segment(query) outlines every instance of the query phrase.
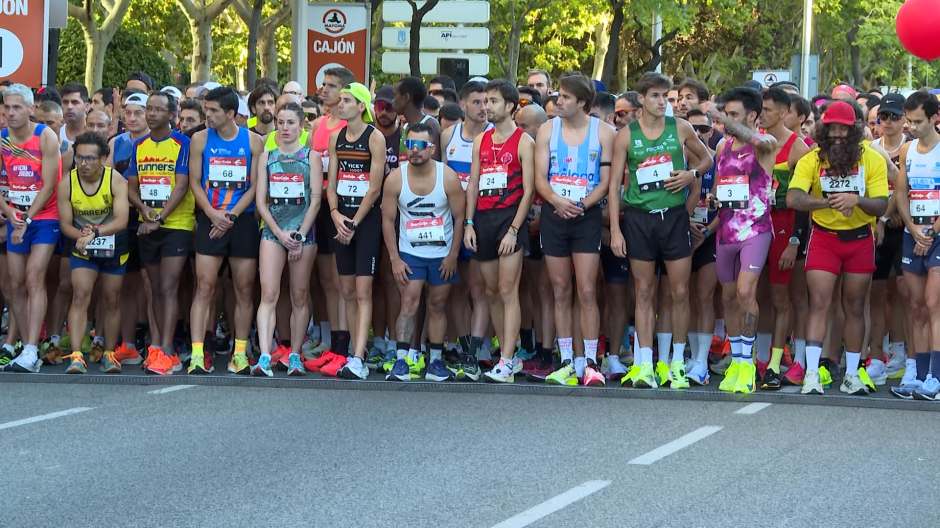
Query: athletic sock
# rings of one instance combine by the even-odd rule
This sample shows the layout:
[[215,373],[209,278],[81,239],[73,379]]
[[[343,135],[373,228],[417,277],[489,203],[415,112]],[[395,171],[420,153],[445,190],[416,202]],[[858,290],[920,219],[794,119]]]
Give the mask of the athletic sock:
[[933,377],[940,379],[940,351],[934,351],[930,353],[930,372]]
[[104,344],[104,338],[101,336],[96,336],[93,340],[92,342],[101,345],[103,348]]
[[565,338],[558,338],[558,342],[561,355],[562,362],[568,361],[572,361],[573,357],[573,337],[567,337]]
[[640,364],[645,363],[652,364],[653,360],[653,349],[650,347],[644,347],[639,349],[640,353],[639,355],[641,359]]
[[697,358],[699,345],[698,334],[697,332],[689,332],[687,335],[687,340],[688,348],[690,352],[690,357],[694,360]]
[[204,352],[204,343],[194,342],[193,342],[191,346],[193,355],[199,354],[203,354]]
[[752,362],[752,358],[755,341],[755,336],[747,336],[743,335],[740,337],[741,341],[741,362]]
[[444,344],[440,343],[430,343],[430,362],[434,362],[436,360],[440,361],[442,358]]
[[806,339],[795,339],[794,344],[794,361],[800,364],[805,370],[806,364]]
[[684,354],[686,346],[686,343],[673,343],[673,351],[672,362],[680,361],[684,363]]
[[861,354],[859,353],[846,351],[846,375],[851,374],[856,374],[859,369]]
[[457,337],[458,346],[462,354],[469,354],[471,347],[470,342],[471,338],[470,335],[465,335]]
[[60,335],[54,334],[50,336],[50,343],[56,345],[54,346],[59,346],[60,340],[61,339]]
[[925,381],[926,377],[930,370],[930,366],[931,354],[928,352],[921,353],[915,353],[915,357],[917,369],[917,375],[916,379],[920,381]]
[[596,364],[597,363],[597,359],[598,339],[588,340],[583,340],[586,359]]
[[726,337],[725,328],[725,319],[716,319],[715,324],[714,335],[723,341]]
[[541,362],[546,363],[552,363],[552,354],[553,350],[549,347],[539,347],[538,352],[538,358]]
[[337,331],[337,339],[335,342],[336,346],[331,350],[336,354],[343,356],[349,356],[349,348],[351,337],[350,332],[346,331]]
[[776,373],[780,373],[780,365],[783,355],[785,349],[774,347],[772,350],[770,361],[767,367],[772,370]]
[[707,365],[709,351],[712,340],[712,336],[705,333],[698,333],[698,349],[696,359],[704,365]]
[[820,365],[822,349],[820,346],[806,346],[805,349],[806,371],[818,371]]
[[672,333],[662,332],[657,333],[658,355],[658,361],[669,364],[669,352],[672,339]]
[[408,351],[409,347],[408,343],[402,342],[397,343],[396,356],[397,360],[402,360],[407,358],[409,350]]
[[742,357],[742,344],[740,336],[728,336],[730,344],[731,350],[732,360],[736,362],[740,362]]
[[329,332],[330,337],[329,350],[334,351],[332,352],[337,353],[333,348],[333,346],[338,344],[339,340],[338,333],[339,335],[339,331],[330,331],[330,334]]
[[249,342],[246,340],[234,339],[234,355],[246,355],[247,343]]
[[756,337],[756,354],[757,360],[762,363],[767,363],[770,361],[772,342],[772,334],[768,333],[758,333]]
[[891,353],[893,357],[898,357],[902,359],[906,359],[906,344],[903,340],[899,342],[891,342],[890,347]]
[[521,348],[527,352],[532,353],[536,351],[535,344],[535,338],[533,330],[530,328],[520,328],[520,340]]

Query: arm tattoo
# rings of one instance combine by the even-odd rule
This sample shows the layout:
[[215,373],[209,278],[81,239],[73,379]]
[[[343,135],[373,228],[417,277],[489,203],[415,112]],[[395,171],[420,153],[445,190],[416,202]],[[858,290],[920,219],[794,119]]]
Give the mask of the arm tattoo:
[[800,189],[789,189],[787,195],[787,205],[792,209],[799,211],[810,211],[818,209],[829,208],[829,203],[827,199],[810,195],[806,192]]
[[410,343],[413,339],[415,331],[415,315],[409,315],[401,312],[396,325],[396,329],[398,341],[404,343]]
[[756,134],[753,130],[735,120],[730,118],[723,114],[718,114],[718,120],[724,125],[726,132],[736,137],[742,141],[748,143],[750,143],[752,139]]

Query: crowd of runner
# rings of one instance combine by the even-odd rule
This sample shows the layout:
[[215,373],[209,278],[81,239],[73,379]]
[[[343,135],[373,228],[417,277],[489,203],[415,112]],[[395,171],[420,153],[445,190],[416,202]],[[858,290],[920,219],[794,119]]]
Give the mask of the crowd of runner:
[[799,385],[803,394],[821,394],[841,376],[840,392],[860,397],[897,378],[890,391],[899,398],[937,400],[940,389],[940,141],[936,90],[881,94],[843,85],[808,99],[790,82],[764,87],[753,81],[715,97],[701,81],[645,73],[632,91],[615,96],[584,75],[529,71],[524,86],[476,77],[458,88],[449,77],[407,78],[375,90],[358,83],[349,69],[330,68],[310,98],[299,83],[261,79],[248,95],[213,82],[158,89],[144,72],[134,72],[121,89],[102,89],[90,95],[79,82],[36,91],[17,83],[1,82],[0,200],[0,286],[6,307],[0,369],[29,373],[66,361],[68,374],[84,374],[93,362],[108,374],[136,365],[155,375],[212,373],[215,356],[227,356],[229,373],[272,377],[275,370],[365,381],[373,369],[387,380],[514,382],[517,376],[548,384],[683,389],[710,384],[718,374],[720,391],[744,393]]

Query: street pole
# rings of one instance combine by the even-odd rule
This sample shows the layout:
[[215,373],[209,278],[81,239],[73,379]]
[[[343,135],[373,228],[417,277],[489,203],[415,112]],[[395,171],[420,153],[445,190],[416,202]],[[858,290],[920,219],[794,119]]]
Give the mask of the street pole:
[[810,54],[812,30],[812,16],[813,0],[804,0],[803,35],[800,77],[800,90],[804,97],[810,97],[809,90],[811,73],[810,72]]
[[662,73],[662,51],[661,47],[658,43],[662,37],[662,19],[659,13],[654,13],[654,17],[652,43],[656,47],[657,53],[660,57],[660,60],[655,69],[655,73]]

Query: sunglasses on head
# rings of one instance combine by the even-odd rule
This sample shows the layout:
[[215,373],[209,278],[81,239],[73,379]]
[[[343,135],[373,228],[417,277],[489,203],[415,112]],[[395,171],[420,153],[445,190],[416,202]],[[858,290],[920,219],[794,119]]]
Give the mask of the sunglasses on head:
[[390,112],[394,110],[392,104],[385,101],[379,101],[375,103],[375,107],[376,111],[381,112]]
[[878,116],[879,120],[884,121],[900,121],[903,117],[903,116],[891,113],[879,113]]
[[703,134],[710,133],[712,130],[714,128],[710,125],[692,125],[693,129],[697,132]]
[[435,144],[428,141],[422,140],[415,140],[409,139],[405,141],[406,149],[411,150],[415,149],[422,150],[435,146]]
[[617,117],[622,118],[626,117],[629,112],[632,112],[637,110],[639,108],[628,108],[630,109],[626,109],[616,110],[615,113]]
[[535,102],[530,100],[524,99],[520,99],[518,104],[519,108],[523,108],[529,105],[534,103]]

